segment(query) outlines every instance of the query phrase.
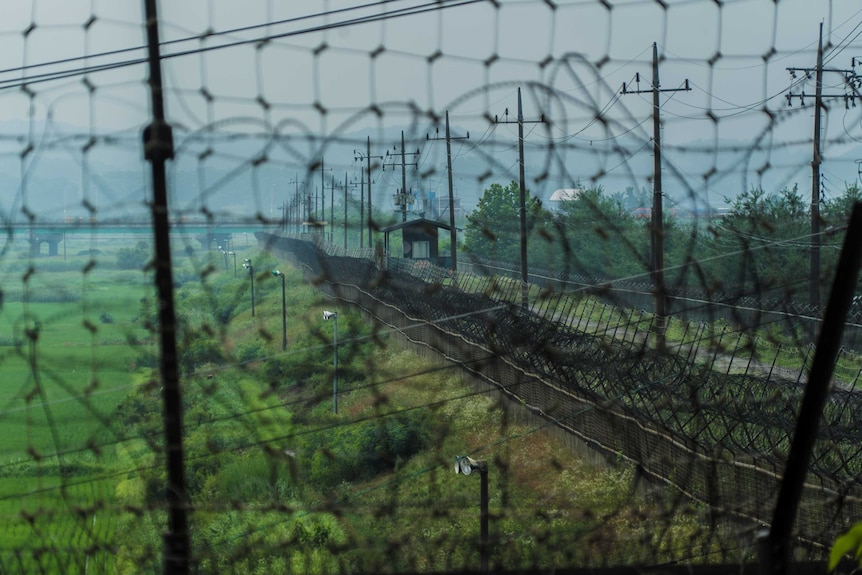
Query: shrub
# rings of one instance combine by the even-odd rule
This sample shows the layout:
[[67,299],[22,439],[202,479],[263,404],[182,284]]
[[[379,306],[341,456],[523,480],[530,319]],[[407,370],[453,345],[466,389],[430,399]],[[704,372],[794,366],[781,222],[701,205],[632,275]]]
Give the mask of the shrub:
[[243,503],[283,501],[293,498],[295,491],[286,462],[277,460],[263,453],[256,453],[236,458],[209,478],[204,489],[207,500],[224,501]]
[[117,251],[117,265],[118,269],[136,269],[141,270],[145,268],[150,258],[150,250],[145,242],[138,242],[135,248],[122,248]]
[[433,426],[430,414],[426,411],[411,411],[380,417],[376,420],[334,430],[311,445],[310,481],[328,491],[342,483],[365,480],[381,473],[393,471],[398,463],[416,454],[431,444]]

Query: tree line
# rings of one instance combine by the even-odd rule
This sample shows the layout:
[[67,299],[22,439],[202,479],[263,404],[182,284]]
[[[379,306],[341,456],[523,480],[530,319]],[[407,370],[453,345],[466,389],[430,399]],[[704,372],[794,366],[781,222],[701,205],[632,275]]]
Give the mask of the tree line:
[[[676,288],[696,288],[744,294],[757,294],[778,290],[804,298],[807,286],[811,233],[810,200],[804,199],[797,185],[770,193],[759,187],[725,200],[727,207],[719,217],[685,217],[671,209],[663,212],[663,241],[666,285]],[[629,189],[624,192],[608,193],[600,186],[582,189],[550,210],[526,189],[528,265],[532,269],[543,269],[591,278],[597,282],[641,278],[647,282],[652,254],[651,219],[638,213],[633,207],[649,205],[647,194]],[[468,215],[461,249],[472,256],[503,262],[518,262],[520,258],[520,188],[515,180],[506,185],[493,183],[485,190],[474,211]],[[822,199],[819,205],[821,240],[821,286],[829,285],[853,203],[862,200],[862,191],[857,184],[847,184],[841,196]]]

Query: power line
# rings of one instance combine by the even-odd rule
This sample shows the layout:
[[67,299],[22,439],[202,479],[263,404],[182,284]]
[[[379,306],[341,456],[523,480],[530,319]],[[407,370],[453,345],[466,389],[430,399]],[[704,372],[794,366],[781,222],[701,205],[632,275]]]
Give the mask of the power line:
[[[314,26],[298,30],[230,42],[213,46],[203,46],[188,50],[160,54],[161,60],[165,60],[252,44],[262,44],[269,41],[375,22],[475,4],[487,0],[443,0],[443,2],[437,1],[369,16],[364,16],[333,23]],[[82,67],[0,81],[0,90],[11,88],[19,88],[32,84],[54,81],[87,74],[100,72],[144,64],[148,59],[141,57],[106,64]],[[0,74],[84,60],[102,57],[101,53],[88,56],[84,56],[47,62],[16,68],[1,70]],[[102,53],[108,56],[143,50],[143,47],[134,47]],[[199,40],[202,36],[167,42],[171,44]],[[219,36],[232,32],[214,32],[203,37]],[[259,28],[273,24],[261,24],[249,28]],[[381,4],[389,3],[384,0]]]

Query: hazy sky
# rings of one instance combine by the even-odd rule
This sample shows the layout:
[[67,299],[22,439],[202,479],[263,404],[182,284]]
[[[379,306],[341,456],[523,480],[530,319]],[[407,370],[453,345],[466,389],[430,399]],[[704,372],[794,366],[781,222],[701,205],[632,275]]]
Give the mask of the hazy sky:
[[[624,82],[630,90],[649,90],[652,77],[652,44],[659,46],[661,89],[681,88],[687,79],[692,90],[661,93],[663,159],[667,170],[665,188],[685,189],[708,200],[756,184],[762,174],[771,185],[793,184],[809,189],[814,85],[799,74],[791,92],[808,94],[804,108],[797,97],[789,109],[785,97],[792,83],[787,67],[815,67],[819,25],[823,23],[826,68],[851,69],[852,58],[862,58],[862,9],[857,0],[741,0],[719,4],[711,0],[655,1],[516,0],[443,2],[412,0],[361,3],[352,1],[307,2],[264,0],[190,0],[159,3],[168,118],[177,130],[178,157],[193,168],[235,169],[246,173],[229,187],[248,187],[263,210],[274,187],[271,169],[293,175],[323,155],[335,174],[354,169],[354,141],[338,145],[338,138],[373,136],[372,156],[395,150],[400,130],[407,130],[409,151],[420,146],[419,169],[426,177],[412,176],[417,188],[441,191],[445,184],[445,145],[420,141],[435,130],[429,115],[450,112],[454,135],[471,135],[453,146],[456,163],[488,177],[458,174],[456,183],[466,203],[475,200],[488,180],[517,178],[517,124],[491,124],[488,118],[515,121],[518,87],[523,93],[528,177],[536,194],[546,198],[556,188],[595,182],[610,190],[650,188],[652,163],[652,94],[619,94]],[[3,141],[0,173],[36,178],[36,164],[61,155],[82,171],[73,177],[76,190],[93,185],[94,174],[127,165],[140,170],[139,132],[149,120],[142,0],[31,0],[8,3],[0,27],[0,126],[20,138]],[[855,148],[862,135],[859,110],[833,98],[823,116],[824,172],[834,194],[856,177]],[[256,150],[223,144],[228,133],[256,134]],[[842,73],[825,73],[824,94],[846,93]],[[380,194],[400,185],[397,170],[378,174]],[[196,185],[204,191],[218,184],[202,175]],[[113,134],[119,139],[87,141],[86,135]],[[93,68],[118,62],[125,65],[106,72]],[[44,74],[70,73],[69,77],[44,81]],[[199,156],[210,147],[221,162]],[[261,153],[267,161],[249,167]],[[52,66],[37,65],[72,59]]]

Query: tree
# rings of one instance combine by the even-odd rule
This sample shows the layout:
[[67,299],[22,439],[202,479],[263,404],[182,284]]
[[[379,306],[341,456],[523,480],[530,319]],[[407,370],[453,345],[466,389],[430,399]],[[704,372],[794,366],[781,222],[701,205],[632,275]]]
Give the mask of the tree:
[[745,192],[728,202],[731,206],[731,214],[725,218],[716,245],[724,245],[726,251],[740,253],[741,257],[723,258],[715,263],[714,277],[726,279],[736,277],[733,288],[763,295],[768,290],[781,289],[780,296],[786,298],[795,291],[806,288],[804,282],[799,282],[800,270],[808,270],[808,252],[810,228],[809,212],[795,185],[770,195],[760,187]]
[[149,246],[145,241],[138,241],[135,248],[121,248],[117,253],[117,265],[119,269],[132,269],[143,270],[149,260],[151,253]]
[[[466,251],[478,256],[492,259],[518,262],[520,255],[520,187],[517,181],[513,181],[505,187],[497,183],[491,184],[484,192],[475,210],[467,216],[467,221],[464,245]],[[538,198],[531,196],[529,190],[525,190],[525,197],[527,216],[528,246],[530,237],[534,235],[536,225],[543,222],[547,214]]]
[[624,192],[618,191],[611,194],[611,198],[618,202],[626,211],[630,212],[636,208],[647,207],[651,206],[652,201],[651,194],[644,190],[636,190],[629,185]]
[[862,190],[857,183],[846,185],[844,192],[840,197],[824,201],[821,205],[821,214],[828,227],[839,228],[846,225],[855,203],[862,202]]
[[642,229],[623,205],[620,194],[607,195],[600,186],[583,190],[574,198],[560,203],[554,220],[559,247],[554,265],[594,278],[620,277],[634,273],[642,272],[646,261],[634,246],[642,246]]

